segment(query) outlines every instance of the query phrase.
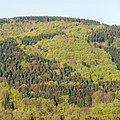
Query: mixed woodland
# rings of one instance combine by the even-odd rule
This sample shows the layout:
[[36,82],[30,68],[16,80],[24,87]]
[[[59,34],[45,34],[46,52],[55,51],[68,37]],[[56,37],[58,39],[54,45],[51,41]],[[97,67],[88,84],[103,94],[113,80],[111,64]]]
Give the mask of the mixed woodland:
[[120,120],[120,26],[114,25],[100,24],[102,23],[92,20],[88,20],[76,18],[61,17],[37,16],[30,16],[28,17],[24,17],[6,18],[0,19],[0,120]]

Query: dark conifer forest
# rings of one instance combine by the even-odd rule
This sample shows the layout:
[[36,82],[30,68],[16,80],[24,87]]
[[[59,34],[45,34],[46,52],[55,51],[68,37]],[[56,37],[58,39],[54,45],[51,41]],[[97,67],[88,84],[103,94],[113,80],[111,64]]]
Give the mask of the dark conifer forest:
[[0,120],[120,120],[120,26],[115,25],[111,26],[92,20],[88,20],[76,18],[61,17],[37,16],[31,16],[27,17],[23,17],[7,18],[0,19]]

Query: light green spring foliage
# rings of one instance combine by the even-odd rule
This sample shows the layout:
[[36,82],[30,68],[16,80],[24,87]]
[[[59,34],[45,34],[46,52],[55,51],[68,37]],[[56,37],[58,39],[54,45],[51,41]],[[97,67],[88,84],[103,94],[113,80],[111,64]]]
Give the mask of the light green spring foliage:
[[[96,118],[97,117],[101,120],[109,120],[109,119],[113,120],[115,117],[120,116],[120,107],[119,109],[120,102],[117,100],[116,100],[111,103],[100,103],[93,107],[88,107],[80,108],[73,104],[69,104],[68,101],[68,96],[63,96],[61,97],[64,101],[57,106],[58,107],[54,106],[53,100],[42,98],[31,98],[33,99],[26,98],[22,98],[22,96],[17,90],[13,88],[9,88],[9,86],[8,85],[4,83],[0,83],[0,119],[5,120],[31,120],[33,115],[35,120],[45,119],[48,120],[60,120],[60,117],[63,116],[64,120],[85,120],[91,116],[92,118]],[[12,101],[14,104],[14,109],[9,109],[5,110],[2,105],[2,101],[4,100],[7,93],[8,93],[10,98],[9,100],[10,104]]]
[[[73,23],[61,21],[47,22],[43,23],[43,22],[28,21],[20,22],[16,23],[13,19],[10,23],[6,23],[0,26],[0,31],[1,39],[11,37],[15,37],[19,44],[19,47],[24,50],[27,54],[38,54],[48,59],[54,59],[58,61],[60,61],[61,66],[66,63],[75,69],[75,72],[71,74],[78,72],[82,75],[83,78],[90,79],[90,75],[95,82],[99,80],[119,80],[120,78],[120,71],[118,71],[116,65],[112,62],[111,57],[111,56],[102,49],[96,48],[94,47],[93,43],[89,44],[87,41],[88,39],[88,35],[92,35],[93,31],[99,30],[105,28],[105,26],[103,25],[85,25],[81,23],[73,22]],[[22,44],[20,39],[24,37],[25,36],[36,36],[43,33],[45,34],[50,33],[54,33],[58,31],[62,31],[66,34],[64,35],[60,35],[53,37],[55,38],[44,40],[38,41],[37,44],[31,45],[26,46]],[[84,62],[91,67],[86,67],[86,66],[82,64]],[[39,50],[39,46],[43,49],[41,50],[40,48]],[[21,63],[24,64],[24,61]],[[118,43],[114,43],[115,45]]]
[[[102,49],[96,48],[92,45],[94,44],[87,44],[88,34],[92,34],[92,30],[93,31],[104,28],[106,26],[100,25],[94,25],[88,26],[84,25],[75,23],[71,23],[71,27],[69,27],[70,22],[68,24],[64,22],[57,22],[52,22],[50,26],[54,25],[52,24],[54,23],[55,24],[54,26],[58,28],[56,29],[62,28],[62,30],[66,33],[66,35],[62,35],[56,36],[52,39],[43,40],[34,45],[22,46],[20,47],[28,54],[38,54],[48,59],[54,59],[61,62],[61,66],[66,63],[71,66],[75,69],[75,72],[73,74],[77,72],[81,73],[82,77],[87,78],[85,79],[90,79],[90,75],[91,75],[93,80],[96,82],[99,80],[118,80],[120,77],[120,73],[117,69],[115,63],[112,62],[111,57],[111,56]],[[84,62],[91,66],[89,67],[87,67],[82,64],[82,62]],[[40,48],[39,50],[39,46],[43,49],[41,50]],[[65,27],[66,25],[66,29],[63,29]],[[46,51],[47,49],[47,53]]]
[[[76,72],[81,73],[82,77],[87,78],[85,79],[90,79],[90,74],[95,83],[99,80],[120,80],[120,73],[117,69],[116,65],[111,61],[111,56],[102,49],[96,48],[94,47],[93,43],[88,44],[88,35],[91,35],[93,31],[100,30],[106,27],[103,25],[84,25],[80,23],[75,22],[73,23],[60,21],[48,22],[44,22],[46,23],[32,21],[20,22],[16,23],[13,19],[10,23],[0,24],[0,40],[2,40],[11,37],[15,38],[19,44],[20,48],[25,51],[25,53],[29,55],[32,54],[37,54],[42,56],[48,59],[54,59],[60,62],[61,67],[66,63],[72,67],[76,70],[72,73],[73,76]],[[120,91],[116,91],[116,97],[114,101],[110,103],[101,103],[95,98],[93,102],[97,100],[98,104],[95,106],[80,108],[73,104],[68,104],[68,96],[61,96],[65,100],[57,106],[58,107],[54,106],[53,100],[42,98],[30,98],[24,97],[15,89],[9,87],[6,83],[2,82],[0,84],[0,119],[5,120],[32,120],[32,115],[37,120],[60,120],[60,117],[63,116],[65,120],[85,120],[90,116],[94,118],[98,117],[102,120],[113,120],[116,116],[120,117]],[[58,35],[51,39],[42,40],[37,42],[37,44],[30,45],[24,46],[20,40],[26,36],[36,36],[43,33],[45,34],[58,32],[59,31],[64,32],[66,35]],[[10,106],[12,102],[14,105],[14,109],[9,109],[11,108],[5,110],[2,104],[5,100],[6,95],[9,95],[10,98],[7,105]],[[115,47],[119,48],[119,40],[115,40],[113,44]],[[30,66],[26,61],[22,61],[21,64],[23,67]],[[83,62],[87,64],[89,66],[84,66]],[[70,82],[69,84],[75,84]],[[50,84],[52,83],[47,83]],[[64,83],[67,84],[69,83]]]

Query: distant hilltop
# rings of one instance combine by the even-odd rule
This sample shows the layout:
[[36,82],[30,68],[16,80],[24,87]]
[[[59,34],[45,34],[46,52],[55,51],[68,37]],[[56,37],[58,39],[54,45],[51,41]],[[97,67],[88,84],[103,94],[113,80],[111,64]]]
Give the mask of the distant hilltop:
[[8,21],[12,20],[16,20],[17,22],[24,21],[31,21],[29,20],[40,22],[46,22],[55,21],[59,21],[74,22],[80,22],[86,24],[90,25],[88,24],[94,24],[99,25],[100,23],[100,22],[93,20],[83,19],[77,18],[65,17],[51,16],[24,16],[26,17],[21,17],[7,18],[2,18],[0,19],[0,23],[10,22]]

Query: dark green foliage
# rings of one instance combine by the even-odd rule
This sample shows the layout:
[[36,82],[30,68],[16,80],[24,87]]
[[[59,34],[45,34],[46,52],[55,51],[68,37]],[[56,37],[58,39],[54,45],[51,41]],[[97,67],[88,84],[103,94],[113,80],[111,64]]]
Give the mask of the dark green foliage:
[[108,46],[110,46],[113,42],[114,38],[117,37],[119,38],[120,36],[120,27],[114,26],[110,27],[106,26],[106,28],[96,31],[93,31],[92,36],[91,34],[88,38],[88,43],[93,42],[99,42],[97,43],[107,42]]
[[56,32],[58,33],[54,33],[48,34],[50,33],[46,34],[41,34],[37,36],[31,36],[33,37],[29,36],[25,36],[22,40],[21,38],[22,44],[26,45],[30,45],[35,44],[39,41],[45,39],[50,39],[57,35],[63,35],[66,33],[62,32]]
[[5,109],[10,108],[10,95],[7,91],[4,96],[4,98],[2,102],[2,104],[4,108]]
[[[119,58],[120,54],[120,49],[113,46],[113,41],[114,43],[115,39],[119,39],[120,37],[120,27],[118,26],[113,26],[109,27],[111,26],[106,26],[106,28],[93,32],[95,31],[93,31],[92,35],[88,36],[88,43],[92,43],[90,42],[94,43],[94,46],[100,48],[100,49],[102,48],[106,49],[104,50],[109,53],[112,57],[112,61],[116,63],[118,70],[120,70],[120,56]],[[107,43],[107,47],[101,46],[103,45],[101,44],[106,42]],[[83,65],[87,66],[86,65],[83,61]],[[98,43],[100,44],[95,44]]]
[[[0,83],[4,83],[8,84],[8,89],[1,91],[5,94],[2,97],[2,106],[5,110],[9,110],[14,111],[18,105],[16,103],[17,100],[22,103],[26,102],[23,111],[26,111],[32,109],[31,104],[33,101],[36,112],[40,117],[42,113],[44,116],[48,115],[53,112],[53,110],[57,112],[57,108],[62,108],[58,111],[61,111],[60,116],[58,116],[60,120],[66,119],[64,115],[65,107],[72,104],[79,107],[81,109],[84,107],[88,109],[98,105],[99,103],[103,103],[107,104],[112,103],[115,99],[120,100],[120,94],[119,96],[120,87],[120,83],[119,79],[112,81],[110,79],[106,80],[101,79],[97,81],[93,81],[93,77],[95,77],[94,73],[94,69],[91,69],[89,77],[90,79],[83,78],[80,73],[76,72],[76,69],[67,64],[62,64],[54,59],[51,60],[44,58],[37,53],[33,55],[33,54],[27,55],[29,54],[25,53],[20,45],[21,44],[27,48],[26,46],[29,45],[33,47],[38,41],[47,39],[51,39],[58,35],[63,36],[67,38],[70,31],[66,32],[61,31],[57,31],[53,33],[43,33],[36,36],[25,36],[21,38],[17,36],[17,40],[12,38],[8,38],[3,41],[0,41]],[[112,61],[116,63],[118,70],[115,71],[120,71],[120,49],[116,47],[113,47],[114,40],[120,37],[120,27],[116,26],[108,26],[106,24],[104,29],[97,30],[92,32],[92,35],[89,35],[86,44],[90,47],[92,41],[94,45],[92,50],[91,54],[94,53],[94,46],[104,50],[110,54],[112,58]],[[13,18],[16,23],[21,21],[23,22],[32,20],[38,22],[62,21],[83,23],[84,25],[88,26],[92,24],[99,25],[99,22],[93,21],[74,18],[60,17],[46,17],[21,17]],[[85,68],[86,71],[95,66],[99,66],[99,64],[92,63],[91,56],[90,62],[82,59],[81,64],[81,70]],[[44,103],[46,99],[53,101],[53,106],[49,107],[45,111],[46,103],[43,108],[41,107]],[[85,116],[85,120],[99,120],[99,117],[95,117],[90,115],[91,116]],[[30,120],[34,120],[37,119],[34,114],[30,112],[28,116]],[[0,23],[3,24],[10,21],[8,19],[0,19]],[[38,45],[38,49],[42,50],[42,46]],[[65,101],[64,96],[68,96],[68,100]],[[75,64],[79,64],[77,62],[71,59],[71,62],[75,62]],[[69,49],[69,45],[66,49],[73,50],[72,47]],[[76,28],[79,27],[80,24],[76,24]],[[38,99],[40,98],[44,99],[42,102]],[[104,46],[101,44],[105,43],[108,45]],[[19,97],[16,101],[14,97]],[[16,95],[20,94],[21,98]],[[12,92],[8,91],[12,88]],[[44,117],[40,119],[48,119]],[[119,119],[119,117],[115,117],[115,119]],[[70,42],[66,40],[65,43]],[[115,111],[120,112],[116,109]],[[97,74],[99,75],[99,70]],[[22,102],[20,101],[22,97]],[[71,43],[73,44],[71,39]],[[104,64],[101,68],[103,68]],[[108,71],[109,73],[112,71]],[[47,105],[49,106],[49,102]],[[61,103],[67,104],[65,105]]]
[[[30,17],[27,16],[25,17],[19,17],[11,18],[14,20],[16,20],[16,22],[33,21],[40,22],[45,22],[58,21],[73,22],[80,22],[86,25],[90,25],[93,24],[98,25],[101,23],[93,20],[88,20],[76,18],[64,17],[56,17],[52,16],[54,17],[46,16],[28,16]],[[10,21],[11,19],[4,19],[0,19],[0,23],[6,23]]]
[[[24,97],[30,97],[28,98],[34,97],[38,97],[42,96],[46,98],[54,99],[55,106],[57,106],[61,101],[61,96],[66,95],[70,96],[69,97],[69,103],[73,103],[81,107],[86,106],[91,106],[92,104],[92,99],[91,97],[94,92],[98,89],[96,85],[95,87],[94,82],[83,79],[80,74],[77,74],[71,77],[71,72],[75,71],[72,68],[66,64],[61,69],[58,62],[54,60],[52,61],[43,58],[39,56],[35,56],[29,55],[31,56],[26,55],[22,50],[17,47],[17,43],[13,40],[8,39],[0,44],[1,48],[2,52],[3,51],[1,56],[2,60],[0,62],[3,63],[0,70],[1,72],[1,77],[5,77],[7,82],[11,86],[13,86],[18,89],[18,90],[23,96]],[[25,67],[20,65],[22,61],[27,61],[27,66]],[[35,93],[34,96],[30,94],[32,90]],[[59,70],[60,72],[58,75],[55,71],[55,70]],[[90,67],[84,62],[83,64],[88,67]],[[13,102],[10,107],[14,108]],[[46,84],[49,82],[53,82],[53,84]],[[107,85],[104,90],[108,90]],[[100,82],[100,86],[104,86]],[[58,82],[55,85],[54,82]],[[69,84],[71,82],[74,84]],[[4,56],[5,53],[5,58]]]
[[112,61],[116,63],[118,70],[120,70],[120,49],[118,49],[114,47],[108,47],[110,48],[105,48],[106,51],[109,52],[109,53],[112,57]]

